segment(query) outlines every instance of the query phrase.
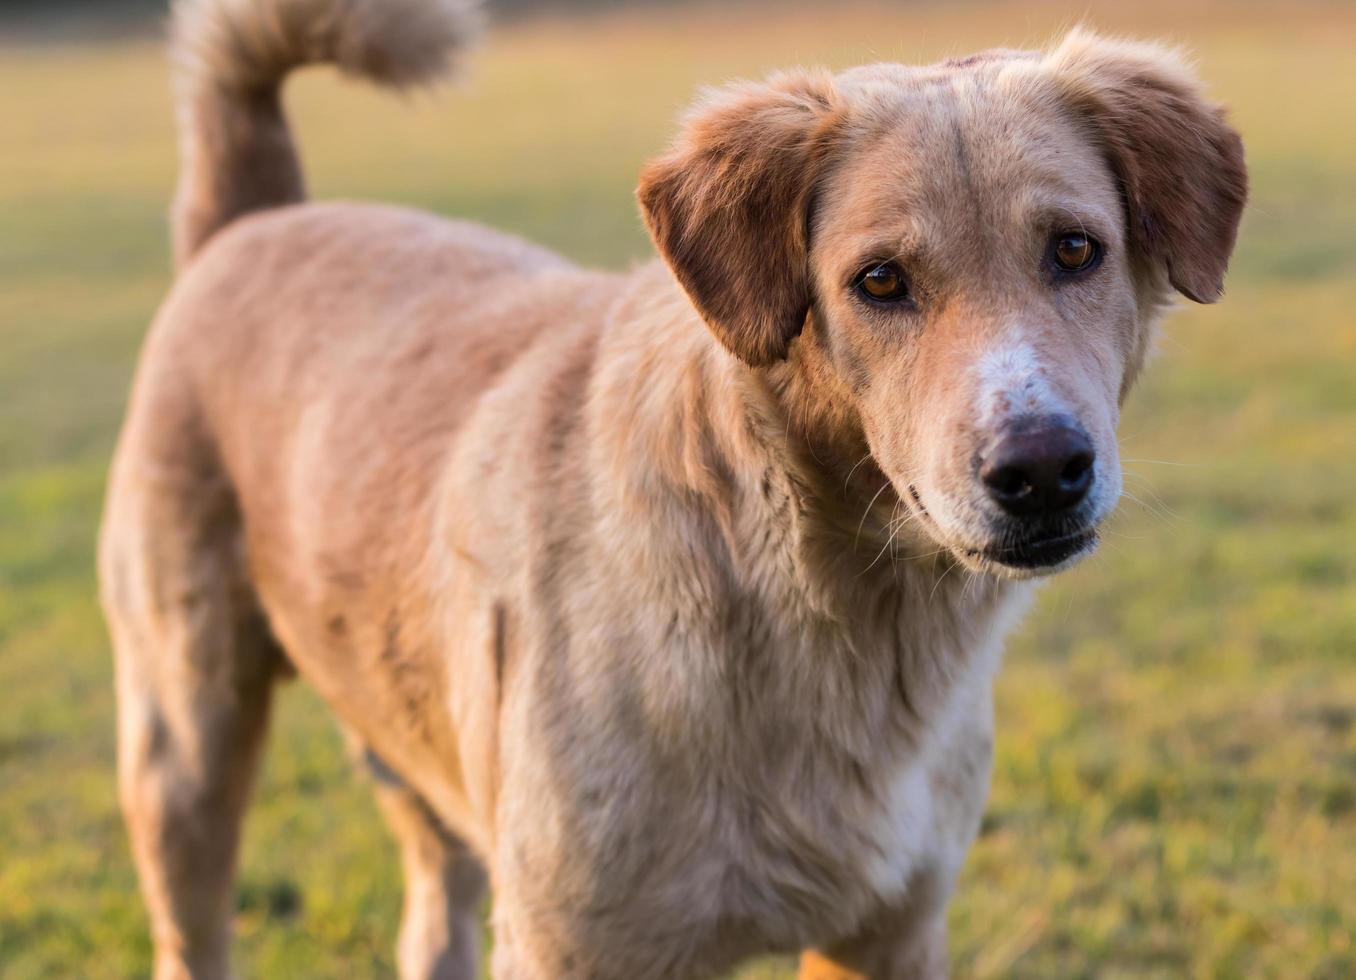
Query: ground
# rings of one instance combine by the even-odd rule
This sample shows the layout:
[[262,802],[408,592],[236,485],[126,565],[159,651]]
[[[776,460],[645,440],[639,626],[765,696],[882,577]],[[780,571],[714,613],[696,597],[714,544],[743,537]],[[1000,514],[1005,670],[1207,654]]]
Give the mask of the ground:
[[[1102,554],[1047,587],[1037,610],[1012,642],[997,697],[999,736],[992,803],[950,912],[952,953],[957,977],[1347,977],[1356,975],[1356,229],[1356,74],[1350,69],[1356,9],[1346,4],[1152,4],[1093,7],[1084,20],[1103,29],[1186,42],[1246,137],[1255,190],[1224,303],[1178,311],[1122,426],[1129,492]],[[150,963],[145,923],[115,802],[111,658],[94,599],[92,552],[104,475],[140,337],[170,279],[163,215],[175,168],[164,60],[154,42],[0,47],[0,576],[0,970],[7,978],[144,976]],[[519,24],[494,32],[458,91],[393,100],[312,72],[289,91],[315,194],[402,201],[520,231],[586,261],[616,267],[649,253],[630,193],[641,161],[661,146],[696,86],[791,64],[930,59],[1000,44],[1041,43],[1086,8],[976,4],[789,10],[786,5],[658,10]],[[248,825],[239,895],[237,959],[243,976],[391,976],[399,890],[395,853],[320,701],[296,683],[283,693],[265,775]],[[748,976],[783,977],[788,967],[774,961]]]

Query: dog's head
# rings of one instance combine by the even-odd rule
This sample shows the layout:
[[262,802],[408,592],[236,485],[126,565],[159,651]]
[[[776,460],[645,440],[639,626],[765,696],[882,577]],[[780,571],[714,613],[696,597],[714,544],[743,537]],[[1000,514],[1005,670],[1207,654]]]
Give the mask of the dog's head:
[[643,212],[659,250],[719,341],[747,364],[763,368],[789,358],[798,337],[816,346],[877,464],[928,535],[972,569],[1017,576],[1062,568],[1095,547],[1097,526],[1113,510],[1122,489],[1115,432],[1122,400],[1144,360],[1153,322],[1174,289],[1201,303],[1218,299],[1247,191],[1241,141],[1176,57],[1156,47],[1107,41],[1077,30],[1048,53],[996,51],[931,67],[871,66],[833,75],[801,73],[719,91],[695,109],[676,147],[646,167],[638,190]]

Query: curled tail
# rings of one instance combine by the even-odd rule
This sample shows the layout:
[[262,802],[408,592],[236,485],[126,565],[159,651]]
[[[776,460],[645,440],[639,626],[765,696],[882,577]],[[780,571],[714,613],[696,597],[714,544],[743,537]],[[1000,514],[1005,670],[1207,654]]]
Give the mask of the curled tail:
[[469,40],[475,24],[473,0],[174,0],[171,51],[175,71],[181,145],[181,174],[171,213],[176,265],[182,267],[216,231],[244,213],[300,201],[305,198],[304,180],[280,100],[280,85],[289,71],[306,64],[333,63],[345,72],[398,88],[434,81],[449,68],[451,56]]

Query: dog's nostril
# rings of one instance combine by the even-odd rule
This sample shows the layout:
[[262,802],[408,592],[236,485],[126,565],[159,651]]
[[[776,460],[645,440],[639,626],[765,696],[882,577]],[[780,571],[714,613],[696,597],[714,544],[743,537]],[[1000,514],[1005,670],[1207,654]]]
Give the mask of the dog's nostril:
[[1091,452],[1079,452],[1070,458],[1061,472],[1061,482],[1067,489],[1073,489],[1091,480],[1091,476],[1094,459]]
[[984,481],[990,490],[1005,497],[1017,497],[1031,492],[1032,488],[1025,471],[1019,466],[1010,465],[1000,467],[992,471],[985,472],[983,476]]

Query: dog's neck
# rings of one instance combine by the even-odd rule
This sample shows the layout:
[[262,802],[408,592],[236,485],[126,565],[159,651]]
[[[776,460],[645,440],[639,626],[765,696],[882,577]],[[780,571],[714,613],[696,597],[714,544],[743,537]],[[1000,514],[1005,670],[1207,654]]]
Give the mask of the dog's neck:
[[655,333],[610,338],[626,351],[607,360],[614,367],[592,394],[593,407],[609,418],[628,418],[625,445],[615,446],[610,471],[620,483],[620,506],[631,496],[661,491],[710,538],[718,540],[734,580],[744,590],[793,605],[809,614],[850,623],[873,611],[953,607],[957,617],[983,619],[1009,589],[1007,583],[965,571],[950,554],[912,526],[892,484],[876,464],[847,395],[810,323],[785,362],[756,370],[741,363],[718,344],[685,301],[647,310],[652,319],[667,320]]
[[[824,382],[803,353],[774,368],[750,369],[717,345],[688,306],[673,305],[625,319],[602,340],[609,349],[589,387],[590,451],[603,454],[590,465],[592,510],[607,578],[645,584],[633,597],[630,624],[641,649],[664,649],[663,655],[628,660],[649,721],[675,739],[701,739],[706,717],[742,690],[773,731],[783,716],[819,719],[843,751],[869,757],[872,739],[886,737],[894,747],[917,744],[963,674],[991,670],[1002,634],[1026,589],[988,577],[971,575],[922,536],[889,535],[894,491],[870,459],[864,439],[816,385]],[[671,681],[677,663],[691,677],[681,685]],[[640,321],[652,329],[626,329]]]

